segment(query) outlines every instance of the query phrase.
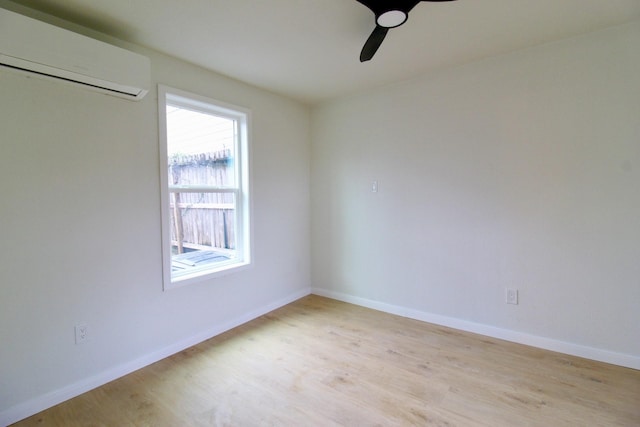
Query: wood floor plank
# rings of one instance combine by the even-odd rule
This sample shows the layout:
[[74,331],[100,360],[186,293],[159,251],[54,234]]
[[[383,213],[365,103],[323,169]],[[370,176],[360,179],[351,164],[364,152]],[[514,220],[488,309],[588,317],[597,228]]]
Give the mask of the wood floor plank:
[[569,356],[412,320],[312,295],[159,362],[19,422],[17,426],[424,426],[640,426],[640,371]]

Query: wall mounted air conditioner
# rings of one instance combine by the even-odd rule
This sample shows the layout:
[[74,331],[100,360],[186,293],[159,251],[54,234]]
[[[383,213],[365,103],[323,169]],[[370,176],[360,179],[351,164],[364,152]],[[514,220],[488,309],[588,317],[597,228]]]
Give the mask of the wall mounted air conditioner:
[[19,14],[0,8],[0,65],[12,69],[82,85],[87,88],[134,101],[142,99],[150,88],[150,63],[147,57]]

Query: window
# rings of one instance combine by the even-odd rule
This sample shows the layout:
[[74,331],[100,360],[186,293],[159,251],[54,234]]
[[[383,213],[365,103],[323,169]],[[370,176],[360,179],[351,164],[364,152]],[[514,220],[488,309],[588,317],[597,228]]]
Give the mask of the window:
[[249,265],[250,261],[248,171],[248,140],[249,112],[241,108],[163,86],[159,86],[160,151],[162,188],[162,227],[164,288],[168,289],[225,273]]

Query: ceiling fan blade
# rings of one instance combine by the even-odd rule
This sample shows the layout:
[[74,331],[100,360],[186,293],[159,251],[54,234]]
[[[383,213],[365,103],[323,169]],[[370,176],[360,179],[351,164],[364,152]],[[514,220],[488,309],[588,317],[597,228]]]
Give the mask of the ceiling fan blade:
[[377,25],[365,43],[361,52],[360,57],[360,62],[369,61],[373,57],[383,41],[388,31],[388,28],[382,27]]

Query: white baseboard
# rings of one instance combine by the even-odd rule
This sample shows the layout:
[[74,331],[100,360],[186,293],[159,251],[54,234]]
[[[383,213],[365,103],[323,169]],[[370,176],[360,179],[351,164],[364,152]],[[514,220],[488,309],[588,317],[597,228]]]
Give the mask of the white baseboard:
[[640,357],[581,345],[496,327],[421,311],[354,296],[347,294],[319,288],[312,288],[311,293],[318,295],[396,315],[487,336],[539,348],[630,368],[640,370]]
[[310,294],[310,289],[307,288],[289,295],[281,299],[244,314],[223,324],[204,331],[149,354],[121,365],[116,366],[106,371],[59,389],[50,392],[4,410],[0,414],[0,426],[6,426],[28,417],[70,399],[163,359],[243,324]]

